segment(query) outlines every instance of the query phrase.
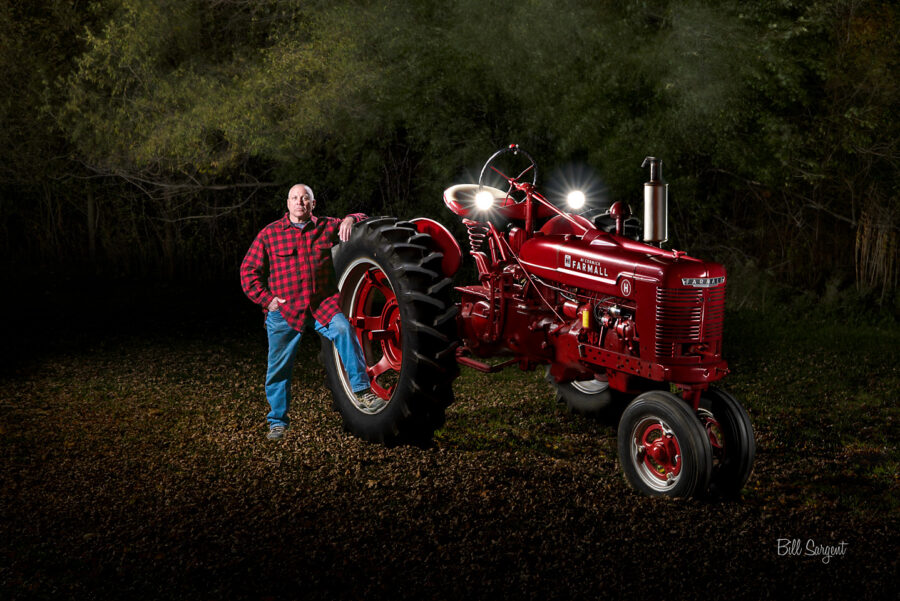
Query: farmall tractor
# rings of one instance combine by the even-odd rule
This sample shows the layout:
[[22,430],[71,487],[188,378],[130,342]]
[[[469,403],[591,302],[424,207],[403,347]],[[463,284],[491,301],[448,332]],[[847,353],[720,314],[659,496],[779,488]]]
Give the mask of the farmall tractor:
[[[617,433],[619,460],[628,482],[646,495],[680,497],[737,494],[751,473],[756,444],[748,415],[737,399],[712,385],[729,373],[722,351],[726,273],[722,265],[689,257],[682,251],[661,249],[667,230],[667,187],[661,180],[661,161],[650,156],[644,163],[651,175],[645,185],[643,229],[624,202],[614,203],[607,212],[586,211],[581,214],[562,211],[536,190],[537,167],[530,155],[514,145],[494,153],[482,168],[478,184],[457,184],[444,191],[444,203],[464,224],[479,281],[455,287],[453,280],[464,258],[458,242],[442,224],[424,217],[405,221],[390,217],[373,217],[355,226],[350,240],[333,249],[343,311],[359,335],[374,392],[387,402],[376,409],[361,405],[353,394],[338,355],[330,343],[323,340],[322,356],[335,405],[350,432],[367,440],[382,443],[428,438],[444,423],[446,407],[453,401],[452,385],[461,365],[488,373],[514,365],[528,371],[543,366],[558,398],[576,412],[620,416]],[[487,184],[501,182],[505,190]]]

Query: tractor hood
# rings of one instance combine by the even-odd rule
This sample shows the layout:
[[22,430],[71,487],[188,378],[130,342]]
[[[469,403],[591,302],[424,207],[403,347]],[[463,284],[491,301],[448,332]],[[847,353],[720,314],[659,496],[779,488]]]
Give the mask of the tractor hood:
[[636,283],[645,282],[664,288],[707,288],[721,285],[725,280],[725,271],[722,265],[692,258],[679,251],[669,251],[602,232],[592,231],[583,237],[571,234],[547,235],[537,232],[535,236],[521,244],[520,261],[529,272],[541,278],[564,285],[627,298],[633,295]]

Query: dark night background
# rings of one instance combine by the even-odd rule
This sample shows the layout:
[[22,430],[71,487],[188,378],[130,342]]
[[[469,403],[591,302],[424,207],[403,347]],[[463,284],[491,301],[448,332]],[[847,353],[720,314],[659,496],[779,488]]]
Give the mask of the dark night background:
[[[563,1],[324,2],[218,0],[0,1],[0,263],[4,272],[0,382],[0,590],[5,598],[267,598],[348,596],[586,598],[645,591],[764,598],[786,590],[796,597],[879,598],[896,591],[899,462],[897,429],[900,205],[900,79],[900,13],[895,3],[871,0],[624,2]],[[553,407],[548,388],[533,375],[463,376],[434,449],[375,449],[348,436],[329,407],[312,334],[306,338],[296,390],[306,391],[296,438],[277,450],[263,444],[265,342],[260,313],[240,294],[238,264],[259,228],[282,214],[288,187],[301,180],[316,190],[318,214],[429,216],[464,232],[440,200],[445,187],[472,179],[491,152],[514,141],[530,152],[542,170],[540,185],[552,199],[580,185],[595,208],[623,199],[640,211],[643,157],[660,156],[670,188],[669,246],[724,263],[729,272],[726,354],[757,431],[760,457],[742,503],[710,505],[635,499],[616,470],[613,430]],[[848,555],[824,565],[818,559],[777,557],[774,541],[781,537],[850,543]],[[687,557],[687,567],[646,558],[654,553]],[[479,403],[498,380],[500,402]],[[364,502],[379,502],[380,512],[359,515]]]

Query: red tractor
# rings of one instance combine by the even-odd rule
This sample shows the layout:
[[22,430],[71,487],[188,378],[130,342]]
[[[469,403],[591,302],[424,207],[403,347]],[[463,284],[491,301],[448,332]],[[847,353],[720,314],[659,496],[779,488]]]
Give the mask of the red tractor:
[[[350,240],[335,248],[334,256],[343,310],[360,337],[374,391],[388,402],[374,412],[356,402],[336,351],[324,340],[322,355],[334,401],[349,432],[376,443],[429,437],[444,423],[445,409],[453,400],[452,383],[461,365],[491,373],[515,364],[524,371],[544,366],[558,397],[576,412],[610,415],[618,408],[618,453],[629,484],[644,494],[678,497],[701,496],[711,490],[723,495],[736,495],[748,479],[756,452],[752,426],[744,407],[728,393],[711,385],[729,373],[722,351],[726,273],[722,265],[689,257],[682,251],[661,249],[667,230],[667,187],[661,180],[661,161],[648,156],[650,177],[644,188],[643,230],[624,202],[616,202],[605,214],[563,212],[536,190],[537,168],[531,156],[514,145],[496,152],[484,165],[477,184],[454,185],[444,192],[444,204],[463,220],[479,280],[471,285],[453,286],[463,255],[457,240],[438,222],[423,218],[402,221],[391,217],[375,217],[356,225]],[[487,184],[499,176],[506,191]],[[576,206],[585,197],[573,195]]]

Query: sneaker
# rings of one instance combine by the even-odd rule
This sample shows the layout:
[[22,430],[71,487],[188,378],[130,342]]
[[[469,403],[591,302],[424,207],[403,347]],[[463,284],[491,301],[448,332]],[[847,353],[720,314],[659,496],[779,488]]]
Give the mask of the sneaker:
[[377,411],[386,405],[386,401],[372,392],[370,388],[356,393],[357,401],[367,410],[373,412]]
[[286,429],[286,427],[282,425],[275,425],[271,426],[267,435],[267,439],[277,441],[283,439]]

